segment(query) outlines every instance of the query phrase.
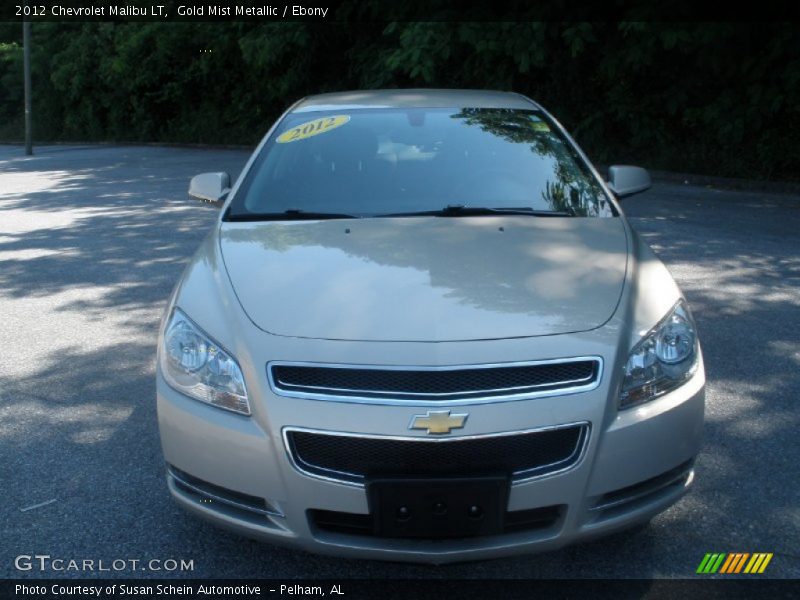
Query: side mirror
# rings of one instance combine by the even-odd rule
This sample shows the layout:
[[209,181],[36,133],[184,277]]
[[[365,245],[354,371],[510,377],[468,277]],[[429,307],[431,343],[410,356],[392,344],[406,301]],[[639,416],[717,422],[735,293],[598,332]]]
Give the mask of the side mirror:
[[619,165],[615,165],[608,168],[608,184],[611,189],[617,196],[622,197],[632,195],[646,190],[651,187],[651,177],[645,169],[635,166]]
[[226,198],[230,188],[230,177],[228,173],[224,172],[213,172],[200,174],[192,178],[190,184],[188,193],[190,197],[198,200],[216,205],[221,206]]

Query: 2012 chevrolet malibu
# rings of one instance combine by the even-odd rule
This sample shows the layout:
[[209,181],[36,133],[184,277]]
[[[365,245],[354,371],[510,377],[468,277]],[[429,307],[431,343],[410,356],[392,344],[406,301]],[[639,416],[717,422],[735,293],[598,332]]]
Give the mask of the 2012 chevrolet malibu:
[[534,101],[513,93],[441,90],[394,90],[324,94],[297,101],[270,129],[232,187],[226,173],[205,173],[192,179],[189,195],[221,206],[219,219],[189,264],[168,303],[160,331],[157,373],[158,416],[169,489],[177,502],[191,512],[250,537],[336,555],[439,563],[550,549],[645,522],[677,501],[691,484],[703,426],[705,375],[693,316],[669,272],[626,221],[617,199],[649,188],[649,174],[636,166],[612,166],[604,181],[560,124]]

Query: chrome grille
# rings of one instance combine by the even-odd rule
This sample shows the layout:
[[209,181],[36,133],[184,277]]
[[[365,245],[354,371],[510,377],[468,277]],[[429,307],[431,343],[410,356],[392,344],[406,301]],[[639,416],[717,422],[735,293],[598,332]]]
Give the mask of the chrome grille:
[[448,438],[402,437],[353,434],[293,428],[285,428],[284,435],[287,450],[296,468],[307,475],[361,485],[369,476],[401,476],[475,475],[491,473],[507,473],[515,481],[526,480],[564,470],[578,464],[583,454],[589,434],[589,423],[579,423],[535,430]]
[[497,400],[571,393],[592,389],[599,384],[602,362],[597,356],[549,361],[444,367],[406,367],[339,365],[312,363],[293,363],[275,362],[270,364],[268,370],[271,386],[276,393],[289,396],[343,400],[435,402],[493,399]]

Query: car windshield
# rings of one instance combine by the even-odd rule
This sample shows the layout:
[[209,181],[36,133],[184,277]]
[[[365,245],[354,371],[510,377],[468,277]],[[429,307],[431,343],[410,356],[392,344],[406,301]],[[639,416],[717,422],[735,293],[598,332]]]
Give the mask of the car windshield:
[[226,218],[243,220],[283,216],[287,218],[325,218],[396,216],[417,213],[451,216],[504,213],[552,216],[605,217],[617,214],[605,193],[582,160],[542,112],[536,110],[408,108],[341,110],[289,114],[264,146],[228,210]]

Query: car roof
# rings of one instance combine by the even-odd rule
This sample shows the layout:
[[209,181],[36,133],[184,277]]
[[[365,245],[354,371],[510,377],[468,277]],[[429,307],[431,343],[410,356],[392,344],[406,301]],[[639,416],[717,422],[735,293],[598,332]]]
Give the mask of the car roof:
[[369,108],[503,108],[516,109],[535,109],[540,108],[533,101],[517,93],[496,91],[475,90],[423,89],[387,89],[375,90],[348,91],[322,94],[306,97],[294,106],[292,112],[300,113],[330,110]]

